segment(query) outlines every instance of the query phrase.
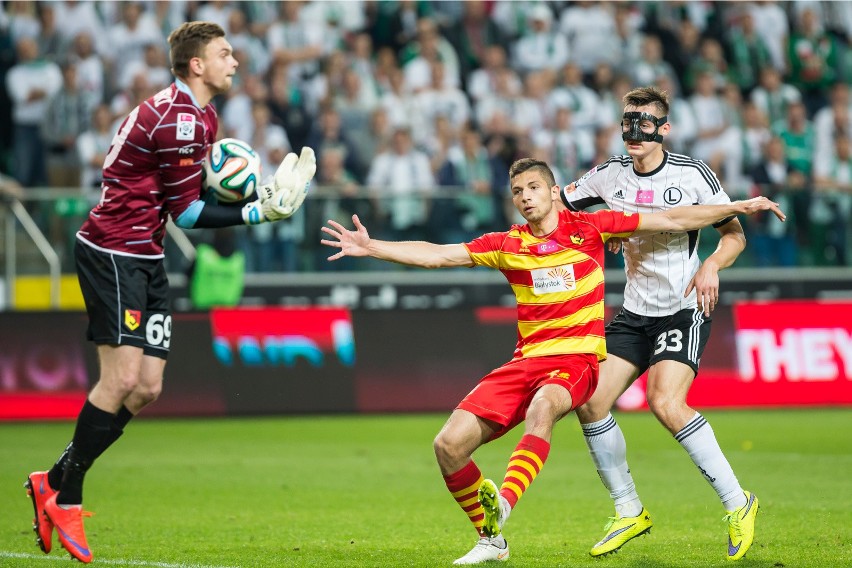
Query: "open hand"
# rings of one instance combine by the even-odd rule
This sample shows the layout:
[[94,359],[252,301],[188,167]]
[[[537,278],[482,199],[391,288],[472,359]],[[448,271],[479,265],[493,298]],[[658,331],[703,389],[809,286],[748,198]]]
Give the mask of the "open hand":
[[354,224],[355,230],[348,230],[339,223],[333,220],[327,220],[328,226],[322,226],[321,231],[337,240],[325,239],[321,239],[321,243],[328,246],[341,249],[339,252],[328,257],[329,261],[337,260],[345,256],[358,257],[368,256],[369,252],[368,247],[371,240],[366,228],[361,222],[357,215],[353,215],[352,218]]

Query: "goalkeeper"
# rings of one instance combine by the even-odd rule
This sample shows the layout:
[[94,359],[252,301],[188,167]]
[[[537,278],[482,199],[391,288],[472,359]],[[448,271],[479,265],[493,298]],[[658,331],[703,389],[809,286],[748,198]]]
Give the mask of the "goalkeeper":
[[77,234],[75,253],[77,272],[89,319],[86,338],[96,343],[101,373],[79,414],[72,440],[51,470],[31,473],[25,481],[34,506],[37,543],[45,553],[51,552],[54,527],[62,546],[75,558],[87,564],[93,557],[84,532],[82,503],[84,476],[96,458],[120,437],[129,421],[160,394],[171,337],[168,283],[164,265],[163,240],[169,215],[180,228],[214,228],[244,224],[251,225],[289,218],[301,205],[316,169],[314,151],[304,147],[300,156],[287,155],[269,183],[258,189],[259,199],[240,207],[214,205],[201,200],[201,173],[203,159],[218,130],[218,117],[211,98],[230,89],[238,63],[222,28],[215,23],[194,21],[183,24],[169,35],[171,67],[176,79],[169,87],[140,104],[124,120],[105,158],[101,198]]

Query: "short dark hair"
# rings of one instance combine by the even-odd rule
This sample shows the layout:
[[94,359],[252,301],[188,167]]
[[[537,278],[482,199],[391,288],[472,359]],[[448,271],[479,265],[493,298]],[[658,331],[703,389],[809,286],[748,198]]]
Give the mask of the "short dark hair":
[[655,105],[658,110],[662,113],[662,117],[669,114],[669,107],[668,94],[666,91],[654,86],[647,86],[634,89],[628,92],[623,98],[624,105],[638,107],[650,105]]
[[170,47],[170,57],[173,73],[180,78],[186,78],[189,74],[189,63],[192,58],[203,56],[205,48],[213,39],[226,36],[224,29],[216,23],[204,21],[184,22],[169,35],[168,40]]
[[546,162],[530,158],[523,158],[515,161],[511,166],[509,172],[509,176],[510,182],[518,175],[527,171],[535,169],[543,176],[549,187],[556,185],[554,174]]

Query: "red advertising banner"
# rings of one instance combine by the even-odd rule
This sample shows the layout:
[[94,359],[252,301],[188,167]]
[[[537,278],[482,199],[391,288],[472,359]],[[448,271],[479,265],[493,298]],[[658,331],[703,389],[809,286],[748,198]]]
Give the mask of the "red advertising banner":
[[[318,307],[251,307],[173,314],[173,340],[162,397],[145,412],[145,416],[200,416],[345,412],[448,412],[488,372],[510,359],[517,337],[515,308],[494,306],[471,309],[435,310],[359,310]],[[852,302],[780,301],[741,303],[717,308],[713,313],[711,334],[687,402],[698,408],[852,405]],[[74,419],[98,373],[94,346],[85,340],[86,317],[83,313],[0,313],[0,420]],[[622,410],[647,410],[644,375],[623,394],[616,405]],[[607,309],[607,321],[615,314]]]
[[[701,367],[688,396],[688,403],[697,407],[820,406],[852,404],[852,302],[773,301],[737,303],[732,309],[733,321],[729,323],[730,312],[723,308],[713,313],[713,333],[701,361]],[[618,407],[626,410],[646,408],[644,375],[618,400]]]

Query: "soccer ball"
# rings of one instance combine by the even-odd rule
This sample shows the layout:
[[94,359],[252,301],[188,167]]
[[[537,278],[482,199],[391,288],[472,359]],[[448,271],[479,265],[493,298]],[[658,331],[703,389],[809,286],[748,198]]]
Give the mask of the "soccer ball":
[[226,138],[213,143],[210,147],[203,164],[202,177],[202,184],[205,191],[214,194],[218,201],[230,203],[239,201],[249,197],[254,193],[261,176],[261,160],[259,155],[248,143],[232,138]]

